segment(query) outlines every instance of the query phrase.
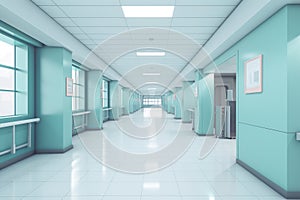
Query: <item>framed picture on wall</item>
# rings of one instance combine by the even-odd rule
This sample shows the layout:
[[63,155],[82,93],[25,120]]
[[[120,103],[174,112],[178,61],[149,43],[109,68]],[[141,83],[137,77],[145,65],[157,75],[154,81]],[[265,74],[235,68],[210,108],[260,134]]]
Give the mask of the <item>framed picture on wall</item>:
[[244,90],[246,94],[253,93],[257,93],[262,92],[262,55],[260,55],[256,57],[246,61],[245,63],[244,70]]
[[73,79],[68,77],[66,79],[66,96],[73,96]]

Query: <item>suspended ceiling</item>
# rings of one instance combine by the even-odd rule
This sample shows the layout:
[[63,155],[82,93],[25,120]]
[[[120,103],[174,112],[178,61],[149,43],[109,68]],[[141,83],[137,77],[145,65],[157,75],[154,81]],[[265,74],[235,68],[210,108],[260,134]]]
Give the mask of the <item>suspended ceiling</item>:
[[[121,79],[125,79],[135,87],[146,94],[150,91],[144,88],[153,82],[157,83],[156,95],[164,92],[158,85],[171,89],[176,86],[180,86],[184,79],[189,80],[193,79],[193,67],[191,67],[189,62],[216,31],[219,27],[235,8],[239,4],[240,0],[159,0],[154,1],[126,0],[90,0],[86,1],[78,0],[32,0],[40,8],[104,61],[109,66],[104,73],[110,75],[109,72],[113,71],[120,75]],[[173,17],[169,18],[125,18],[121,6],[154,6],[152,5],[175,6]],[[159,50],[167,51],[166,56],[162,57],[137,57],[135,54],[136,49],[151,51]],[[189,77],[184,77],[175,83],[172,82],[187,65],[191,68]],[[160,72],[160,75],[156,77],[144,77],[142,74],[150,69],[144,66],[152,66],[152,71]]]
[[[263,0],[168,0],[82,0],[0,0],[0,12],[1,20],[15,27],[45,44],[51,46],[63,46],[73,52],[73,59],[84,64],[92,69],[101,69],[110,78],[119,80],[124,87],[139,88],[142,82],[136,83],[135,78],[142,75],[127,76],[130,72],[143,73],[136,69],[140,66],[155,65],[172,70],[176,75],[168,72],[167,77],[160,76],[160,80],[172,80],[168,83],[164,83],[166,88],[172,88],[181,85],[182,80],[192,80],[194,68],[202,69],[211,61],[269,17],[283,6],[289,3],[299,3],[299,0],[283,0],[279,1]],[[121,9],[121,5],[175,5],[174,17],[170,18],[125,18]],[[138,58],[133,54],[137,49],[158,50],[165,50],[168,54],[163,58]]]

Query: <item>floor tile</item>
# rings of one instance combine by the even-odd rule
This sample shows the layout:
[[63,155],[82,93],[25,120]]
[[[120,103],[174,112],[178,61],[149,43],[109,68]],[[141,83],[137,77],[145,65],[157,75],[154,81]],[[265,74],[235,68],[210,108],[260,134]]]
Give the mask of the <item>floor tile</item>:
[[250,196],[253,194],[247,190],[241,183],[237,181],[231,182],[216,182],[216,181],[210,183],[215,191],[216,191],[218,195],[223,196]]
[[143,184],[142,182],[130,182],[123,181],[119,182],[112,182],[109,187],[106,193],[105,192],[105,197],[106,195],[110,196],[113,195],[120,196],[122,195],[127,196],[138,196],[142,194],[142,190]]
[[243,186],[254,195],[261,196],[275,196],[279,194],[276,192],[268,186],[262,182],[242,182]]
[[7,186],[0,188],[0,196],[17,196],[21,197],[26,195],[32,192],[42,184],[42,182],[11,182],[13,183],[9,183]]
[[104,195],[110,184],[110,182],[94,181],[79,181],[81,182],[77,182],[72,185],[70,190],[67,196],[87,196],[91,195],[96,196],[100,196]]
[[216,193],[210,185],[209,183],[205,182],[178,182],[179,189],[182,196],[216,196]]
[[94,196],[88,195],[90,196],[76,196],[78,197],[72,196],[73,197],[67,196],[62,199],[64,200],[102,200],[102,196]]
[[[183,133],[193,137],[192,144],[185,150],[180,158],[173,163],[162,169],[153,173],[137,174],[123,173],[110,168],[93,157],[87,150],[82,141],[83,136],[90,136],[94,134],[103,134],[122,149],[138,153],[152,153],[157,151],[165,145],[169,145],[175,138],[177,129],[181,125],[179,120],[174,120],[172,115],[167,115],[161,120],[166,120],[165,128],[159,134],[148,140],[142,140],[138,142],[130,136],[123,134],[114,121],[105,122],[103,131],[86,131],[77,136],[73,137],[73,149],[63,154],[39,154],[19,162],[0,171],[0,200],[13,200],[17,199],[34,200],[54,200],[58,199],[75,200],[141,200],[150,200],[154,199],[173,200],[282,200],[283,198],[242,167],[235,163],[236,153],[236,140],[217,139],[210,137],[197,137],[191,129]],[[217,142],[210,154],[200,160],[200,153],[203,147],[209,141]],[[146,126],[150,119],[144,119],[143,112],[139,111],[129,118],[142,126]],[[101,144],[94,143],[96,151],[101,151]],[[166,157],[159,157],[158,162],[164,161]]]
[[144,182],[143,185],[143,189],[142,196],[170,196],[175,195],[173,196],[178,196],[180,195],[178,187],[176,182],[165,182],[159,181],[161,182]]
[[141,200],[182,200],[180,196],[143,196],[142,195]]
[[140,200],[140,196],[103,196],[102,200]]
[[67,182],[43,182],[38,188],[28,195],[28,196],[39,197],[62,197],[66,195],[70,189],[70,187],[71,183]]

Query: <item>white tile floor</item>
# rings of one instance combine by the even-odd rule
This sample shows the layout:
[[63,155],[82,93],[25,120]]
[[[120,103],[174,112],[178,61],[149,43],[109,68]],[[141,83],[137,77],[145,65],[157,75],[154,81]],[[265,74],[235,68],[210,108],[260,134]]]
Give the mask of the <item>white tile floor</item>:
[[[114,122],[106,122],[102,131],[85,132],[73,138],[74,149],[64,154],[35,155],[0,171],[0,200],[20,199],[33,200],[54,200],[58,199],[79,200],[101,199],[108,200],[152,200],[156,199],[171,200],[239,200],[275,200],[283,198],[248,172],[241,167],[235,164],[235,140],[220,140],[210,154],[204,159],[199,159],[200,151],[206,140],[211,138],[195,136],[194,142],[181,158],[168,167],[153,173],[132,174],[124,173],[106,167],[89,154],[83,145],[81,138],[96,134],[104,134],[114,143],[126,150],[135,152],[150,153],[161,148],[174,139],[174,127],[181,123],[170,115],[161,115],[166,121],[164,128],[158,135],[134,144],[135,138],[123,134]],[[143,112],[139,111],[130,117],[133,121],[138,118],[140,124],[144,122],[140,117],[145,117]],[[194,135],[193,131],[185,131],[185,134]],[[147,120],[149,124],[149,115]]]

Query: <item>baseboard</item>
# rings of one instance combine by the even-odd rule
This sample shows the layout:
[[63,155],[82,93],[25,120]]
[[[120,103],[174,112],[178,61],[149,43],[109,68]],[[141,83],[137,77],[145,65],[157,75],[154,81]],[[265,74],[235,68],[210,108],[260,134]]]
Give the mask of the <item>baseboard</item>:
[[35,153],[38,154],[55,154],[64,153],[72,149],[73,147],[73,145],[71,145],[67,147],[62,149],[50,149],[36,150]]
[[96,129],[93,128],[89,129],[85,129],[84,133],[86,131],[96,131],[103,130],[103,126],[102,128],[94,128]]
[[0,170],[9,166],[16,163],[29,157],[33,155],[34,153],[34,151],[29,151],[31,152],[28,152],[17,157],[11,159],[0,164]]
[[182,123],[187,123],[185,124],[192,123],[192,121],[191,121],[182,121]]
[[275,183],[264,176],[248,165],[242,161],[238,159],[236,161],[237,163],[248,171],[262,181],[270,187],[275,191],[284,197],[284,198],[289,199],[299,199],[300,197],[300,192],[291,192],[287,191]]

